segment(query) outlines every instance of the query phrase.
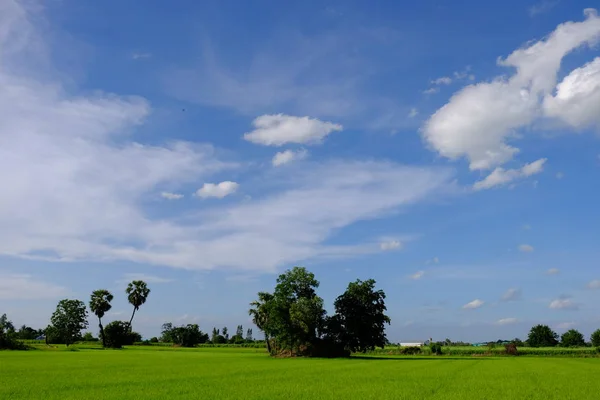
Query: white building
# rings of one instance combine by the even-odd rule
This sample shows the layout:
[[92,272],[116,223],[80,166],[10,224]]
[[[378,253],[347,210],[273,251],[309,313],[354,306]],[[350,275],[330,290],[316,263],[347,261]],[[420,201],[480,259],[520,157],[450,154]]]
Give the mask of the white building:
[[425,345],[424,342],[401,342],[398,344],[402,347],[421,347]]

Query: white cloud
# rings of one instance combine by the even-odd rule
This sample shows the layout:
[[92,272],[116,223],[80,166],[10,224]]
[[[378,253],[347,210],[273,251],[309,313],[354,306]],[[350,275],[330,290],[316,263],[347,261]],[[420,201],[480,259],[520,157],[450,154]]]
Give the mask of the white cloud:
[[522,244],[518,246],[519,251],[526,253],[535,251],[534,250],[534,247],[528,244]]
[[[562,59],[572,51],[585,45],[594,44],[600,36],[600,21],[594,10],[585,10],[586,18],[583,22],[569,22],[561,24],[545,39],[516,50],[505,59],[498,59],[499,66],[514,67],[517,71],[509,78],[499,77],[489,82],[483,82],[467,86],[458,92],[426,122],[421,133],[427,142],[444,157],[455,159],[466,157],[470,162],[470,170],[490,169],[503,164],[512,159],[520,150],[508,143],[516,138],[516,130],[529,125],[543,114],[542,99],[553,92]],[[579,94],[585,91],[582,88],[575,91]],[[568,90],[568,98],[573,91]],[[590,83],[590,78],[586,78],[586,82]],[[585,92],[585,96],[589,98],[589,93]]]
[[176,200],[180,199],[184,197],[184,195],[182,194],[167,192],[161,192],[161,196],[166,199],[171,200]]
[[150,58],[151,56],[151,54],[146,52],[134,52],[133,54],[132,52],[131,58],[135,60]]
[[402,242],[401,242],[397,240],[389,240],[380,243],[380,249],[383,251],[388,251],[392,250],[401,249],[402,247]]
[[557,268],[551,268],[546,271],[547,276],[548,275],[556,275],[560,273],[560,270]]
[[156,284],[173,282],[173,279],[160,277],[148,274],[142,273],[127,273],[117,282],[126,284],[132,281],[137,280],[141,280],[147,283],[151,283]]
[[557,172],[555,176],[557,180],[558,178],[559,180],[563,178],[564,178],[565,174],[564,176],[564,173],[560,172]]
[[476,299],[472,301],[462,306],[464,307],[461,308],[466,309],[476,309],[481,307],[484,305],[484,301],[483,301],[479,299]]
[[563,322],[558,324],[557,323],[556,328],[559,329],[564,330],[568,330],[576,326],[576,323],[574,322]]
[[512,301],[519,300],[521,297],[521,290],[517,288],[510,288],[505,292],[501,298],[501,301]]
[[600,289],[600,280],[592,280],[587,284],[587,288],[597,290],[595,289]]
[[519,169],[510,169],[506,170],[501,167],[498,167],[484,179],[475,183],[472,187],[476,190],[490,189],[490,188],[507,184],[519,179],[531,176],[542,172],[546,159],[544,158],[525,165]]
[[408,115],[409,118],[413,118],[417,116],[419,113],[417,108],[411,108]]
[[574,128],[580,130],[589,127],[600,127],[600,56],[593,61],[583,66],[572,71],[556,86],[556,96],[547,95],[544,100],[544,110],[547,116],[558,118]]
[[542,0],[542,1],[534,5],[529,8],[529,13],[531,17],[538,16],[536,15],[541,14],[549,11],[557,5],[560,1],[561,0],[552,0],[554,1],[546,0]]
[[236,192],[239,187],[238,183],[230,181],[224,181],[217,184],[211,183],[205,183],[201,188],[196,191],[195,195],[201,198],[216,198],[221,199]]
[[289,162],[305,159],[309,153],[304,149],[296,151],[290,150],[286,150],[282,152],[277,152],[272,160],[272,165],[277,167],[286,164],[291,163]]
[[13,274],[0,272],[0,300],[27,300],[56,299],[68,295],[69,291],[65,288],[54,284],[42,281],[29,274]]
[[452,83],[452,78],[445,76],[444,76],[431,81],[431,84],[436,85],[448,85]]
[[423,93],[428,95],[429,94],[433,94],[439,92],[439,88],[437,87],[434,87],[427,89],[423,91]]
[[424,276],[425,272],[426,271],[418,271],[411,275],[410,274],[410,279],[417,280],[421,279]]
[[500,326],[516,324],[518,322],[518,318],[514,318],[510,317],[512,318],[503,318],[496,321],[495,324]]
[[551,309],[572,310],[576,310],[579,308],[578,304],[574,302],[571,298],[567,297],[561,297],[559,298],[551,301],[549,305],[550,310]]
[[244,139],[254,143],[269,146],[280,146],[288,143],[305,144],[319,144],[326,136],[335,131],[340,131],[343,129],[342,125],[324,121],[315,118],[291,116],[282,114],[275,114],[273,115],[263,115],[256,118],[253,122],[255,129],[251,132],[244,134]]

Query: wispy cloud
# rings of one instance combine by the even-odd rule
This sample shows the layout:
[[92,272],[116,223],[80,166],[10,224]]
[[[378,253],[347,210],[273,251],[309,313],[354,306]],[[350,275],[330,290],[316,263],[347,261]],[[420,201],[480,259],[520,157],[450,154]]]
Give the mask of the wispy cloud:
[[131,58],[134,60],[138,60],[150,58],[152,56],[151,53],[145,52],[134,52],[133,54],[132,52]]
[[546,271],[547,276],[548,275],[556,275],[560,273],[560,270],[557,268],[551,268]]
[[534,247],[528,244],[522,244],[518,246],[518,250],[521,252],[525,253],[529,253],[534,251]]
[[410,279],[414,280],[418,280],[420,279],[425,275],[425,271],[418,271],[411,275],[410,274]]
[[30,274],[19,274],[0,272],[0,299],[5,300],[29,300],[56,299],[69,294],[69,290],[62,286],[43,281]]
[[506,325],[510,325],[518,323],[518,319],[516,318],[503,318],[498,320],[494,323],[497,325],[503,326]]
[[122,278],[117,281],[117,283],[122,284],[126,284],[132,281],[137,280],[141,280],[147,283],[161,284],[162,283],[169,283],[174,281],[173,279],[161,277],[143,273],[125,273]]
[[517,288],[510,288],[505,292],[501,298],[501,301],[515,301],[521,299],[521,290]]
[[553,8],[559,4],[560,0],[542,0],[542,1],[536,4],[535,4],[528,9],[529,15],[532,17],[548,12],[553,9]]
[[557,299],[551,301],[549,305],[550,310],[551,309],[564,310],[577,310],[579,309],[579,305],[570,298],[570,296],[562,296]]
[[476,299],[472,301],[462,306],[464,307],[461,308],[466,309],[475,309],[479,308],[483,306],[485,302],[479,299]]

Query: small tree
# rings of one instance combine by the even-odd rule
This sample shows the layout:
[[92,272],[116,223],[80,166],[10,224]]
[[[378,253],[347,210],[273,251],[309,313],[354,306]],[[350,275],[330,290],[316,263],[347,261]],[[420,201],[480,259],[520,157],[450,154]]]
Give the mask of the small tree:
[[222,330],[222,334],[225,339],[225,341],[228,341],[229,339],[228,329],[227,327],[223,327]]
[[106,347],[118,349],[127,344],[131,343],[130,332],[130,326],[127,322],[121,321],[114,321],[108,324],[104,328],[102,332],[102,340]]
[[8,318],[6,314],[3,314],[0,318],[0,349],[14,349],[12,350],[21,349],[25,349],[25,347],[21,342],[17,340],[15,329],[13,324]]
[[249,342],[253,341],[253,336],[252,329],[250,328],[248,328],[246,333],[246,337],[245,340]]
[[591,336],[591,340],[592,346],[596,347],[600,347],[600,329],[594,331]]
[[561,346],[566,347],[581,347],[585,346],[585,340],[583,334],[578,331],[574,329],[572,329],[562,334],[561,339]]
[[209,336],[201,331],[200,330],[198,324],[189,324],[185,326],[174,327],[171,323],[163,324],[163,329],[162,336],[170,339],[171,342],[185,347],[192,347],[198,344],[204,343],[208,340]]
[[150,290],[145,282],[141,280],[135,280],[128,284],[126,291],[128,298],[129,303],[134,307],[132,315],[129,322],[129,326],[131,330],[132,321],[134,317],[137,310],[146,302],[150,292]]
[[103,339],[103,347],[106,347],[106,344],[104,340],[103,327],[101,319],[112,307],[110,303],[113,299],[113,295],[107,290],[102,289],[98,290],[95,290],[91,295],[89,306],[92,311],[98,318],[99,323],[100,335]]
[[51,323],[57,331],[59,335],[67,346],[71,344],[81,336],[81,331],[87,328],[88,324],[87,317],[87,312],[85,304],[79,300],[74,300],[64,299],[59,302],[56,309],[51,318]]
[[529,333],[527,342],[529,346],[534,347],[555,347],[558,343],[558,334],[551,330],[549,326],[540,324],[532,327]]

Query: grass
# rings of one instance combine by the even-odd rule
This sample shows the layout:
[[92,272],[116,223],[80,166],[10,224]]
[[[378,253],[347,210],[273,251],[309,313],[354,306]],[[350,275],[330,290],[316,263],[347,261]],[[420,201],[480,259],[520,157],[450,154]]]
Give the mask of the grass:
[[92,346],[76,346],[77,351],[66,351],[62,346],[50,351],[0,351],[0,399],[124,399],[337,399],[476,399],[481,400],[504,399],[597,399],[600,392],[600,358],[522,357],[397,357],[381,355],[340,359],[278,359],[268,357],[263,350],[248,348],[216,348],[176,349],[164,347],[132,347],[121,350],[102,350]]

